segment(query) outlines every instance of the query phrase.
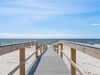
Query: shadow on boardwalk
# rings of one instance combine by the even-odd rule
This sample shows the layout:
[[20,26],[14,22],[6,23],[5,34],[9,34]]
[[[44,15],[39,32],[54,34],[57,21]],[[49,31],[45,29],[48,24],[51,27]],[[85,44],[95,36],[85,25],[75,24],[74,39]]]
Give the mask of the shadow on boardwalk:
[[36,61],[32,63],[31,67],[28,72],[28,73],[24,75],[34,75],[35,72],[40,62],[42,55],[48,50],[45,50],[45,52],[41,54],[41,55],[37,57]]

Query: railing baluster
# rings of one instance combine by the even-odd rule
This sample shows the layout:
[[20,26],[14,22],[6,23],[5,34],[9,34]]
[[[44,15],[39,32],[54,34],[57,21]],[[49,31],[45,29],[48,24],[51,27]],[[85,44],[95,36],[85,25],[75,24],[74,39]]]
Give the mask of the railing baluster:
[[43,53],[45,50],[45,44],[43,44]]
[[[25,60],[25,48],[21,48],[20,51],[20,63]],[[20,68],[20,75],[24,75],[25,73],[25,64],[23,64]]]
[[[35,45],[35,50],[39,50],[38,49],[38,41]],[[35,56],[37,59],[38,55],[38,51],[37,51]]]
[[[60,44],[60,47],[63,52],[63,44]],[[60,52],[61,57],[63,58],[63,54],[64,53]]]
[[[75,64],[76,62],[76,50],[72,48],[71,49],[71,59]],[[76,75],[76,70],[73,66],[72,64],[71,66],[71,75]]]
[[42,53],[42,42],[40,45],[40,53]]
[[58,50],[59,46],[57,44],[57,52],[59,55],[59,48]]

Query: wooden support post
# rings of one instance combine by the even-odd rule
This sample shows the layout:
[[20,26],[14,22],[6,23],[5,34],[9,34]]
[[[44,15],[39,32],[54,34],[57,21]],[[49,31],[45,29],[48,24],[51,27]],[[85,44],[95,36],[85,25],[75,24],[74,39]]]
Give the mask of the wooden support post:
[[[71,59],[75,64],[76,62],[76,50],[72,48],[71,49]],[[76,70],[71,64],[71,75],[76,75]]]
[[57,44],[56,46],[56,53],[57,51]]
[[46,45],[44,43],[44,52],[46,49]]
[[40,53],[42,53],[42,42],[40,45]]
[[55,46],[55,53],[56,51],[56,44]]
[[46,47],[47,50],[47,44],[45,45]]
[[55,53],[56,51],[56,44],[55,46]]
[[44,43],[43,45],[43,53],[44,51]]
[[[35,45],[35,50],[38,50],[38,44],[37,42]],[[36,59],[38,56],[38,51],[37,51],[35,55]]]
[[[20,63],[25,60],[25,48],[21,48],[20,51]],[[23,64],[20,68],[20,75],[25,75],[25,64]]]
[[[63,44],[60,44],[61,49],[63,52]],[[64,53],[60,52],[61,57],[63,58],[63,54]]]
[[56,53],[56,45],[54,45],[54,49]]
[[57,52],[59,55],[59,48],[58,50],[59,46],[57,44]]
[[54,49],[55,52],[55,45],[53,45]]
[[44,52],[46,49],[46,44],[44,44]]

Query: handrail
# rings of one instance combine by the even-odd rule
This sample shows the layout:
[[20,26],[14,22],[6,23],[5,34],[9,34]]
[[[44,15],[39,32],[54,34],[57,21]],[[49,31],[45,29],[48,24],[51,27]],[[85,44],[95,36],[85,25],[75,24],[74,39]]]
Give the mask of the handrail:
[[[0,55],[3,55],[10,52],[17,50],[19,50],[20,58],[19,57],[20,64],[12,70],[12,71],[7,74],[8,75],[13,75],[20,67],[20,75],[24,75],[25,73],[25,62],[35,54],[36,59],[38,56],[38,52],[40,47],[40,52],[41,54],[46,50],[47,46],[47,44],[43,44],[41,43],[39,48],[38,45],[40,42],[36,41],[26,41],[28,42],[14,43],[16,44],[12,43],[14,44],[2,45],[0,47]],[[35,49],[36,51],[27,58],[25,60],[25,47],[28,47],[29,45],[29,47],[34,45],[35,43]]]
[[15,68],[9,73],[7,74],[9,75],[13,75],[24,63],[25,65],[25,62],[33,56],[38,50],[36,51],[32,54],[25,60],[23,61]]
[[99,49],[100,51],[100,47],[98,47],[93,45],[81,43],[68,41],[60,40],[62,41],[60,41],[57,43],[62,43],[67,44],[65,43],[73,44],[77,45],[84,46],[96,49]]
[[82,75],[85,75],[83,71],[70,59],[61,49],[59,49],[64,55],[71,63],[76,70]]
[[98,59],[100,59],[100,47],[97,47],[92,45],[80,43],[75,42],[63,41],[64,40],[60,41],[56,44],[62,43],[64,45],[68,46],[72,48],[80,51],[84,53],[94,57]]
[[[58,50],[60,50],[60,54],[63,59],[63,55],[66,57],[70,62],[71,63],[71,75],[76,75],[76,69],[80,73],[80,75],[85,75],[84,72],[76,65],[76,50],[79,50],[80,51],[87,54],[90,55],[98,59],[100,59],[100,47],[97,47],[92,45],[84,44],[83,43],[71,42],[70,41],[64,41],[64,40],[62,40],[56,43],[56,44],[53,44],[54,47],[54,50],[59,54],[59,51]],[[70,47],[71,50],[71,59],[63,52],[63,48],[62,45],[66,45],[66,46]],[[59,45],[60,45],[60,48],[59,48]],[[62,55],[62,54],[64,54]]]
[[36,41],[30,41],[17,43],[9,44],[4,45],[0,45],[0,55],[4,55],[5,54],[19,49],[24,48],[31,45],[35,44],[35,43],[39,41],[34,40]]

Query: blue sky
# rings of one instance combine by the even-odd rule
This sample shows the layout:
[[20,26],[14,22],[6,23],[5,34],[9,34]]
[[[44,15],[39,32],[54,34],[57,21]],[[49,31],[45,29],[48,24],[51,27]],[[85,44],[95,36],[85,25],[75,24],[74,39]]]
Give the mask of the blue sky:
[[100,38],[100,4],[100,0],[0,0],[0,38]]

